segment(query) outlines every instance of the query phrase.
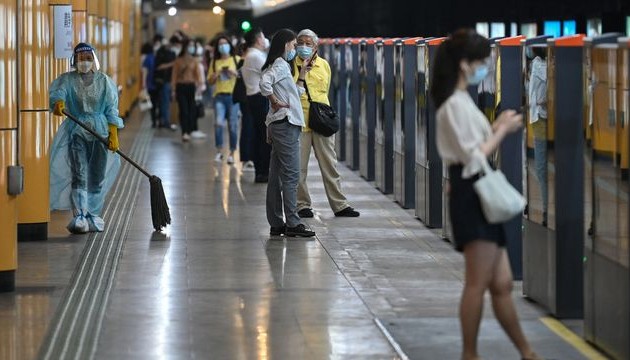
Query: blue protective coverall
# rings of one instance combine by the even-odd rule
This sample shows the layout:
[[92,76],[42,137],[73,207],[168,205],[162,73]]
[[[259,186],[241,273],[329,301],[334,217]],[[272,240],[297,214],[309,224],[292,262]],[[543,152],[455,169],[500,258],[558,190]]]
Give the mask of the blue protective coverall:
[[[69,119],[65,119],[55,135],[50,153],[50,210],[73,210],[74,217],[67,228],[72,232],[86,232],[77,230],[79,224],[89,223],[89,231],[103,231],[104,225],[101,215],[105,197],[117,176],[120,166],[120,159],[117,153],[108,151],[106,146],[92,135]],[[118,113],[118,97],[117,86],[111,78],[99,71],[82,74],[77,71],[72,71],[63,74],[53,81],[49,89],[50,109],[54,108],[56,101],[65,100],[65,107],[69,113],[88,125],[104,138],[108,138],[108,123],[120,128],[125,127]]]

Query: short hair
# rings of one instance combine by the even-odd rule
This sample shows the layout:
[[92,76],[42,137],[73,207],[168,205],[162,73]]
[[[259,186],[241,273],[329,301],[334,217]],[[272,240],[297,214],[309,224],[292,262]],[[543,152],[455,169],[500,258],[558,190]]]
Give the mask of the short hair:
[[316,33],[309,29],[305,29],[303,30],[302,30],[298,33],[297,38],[304,36],[310,37],[317,46],[319,39]]

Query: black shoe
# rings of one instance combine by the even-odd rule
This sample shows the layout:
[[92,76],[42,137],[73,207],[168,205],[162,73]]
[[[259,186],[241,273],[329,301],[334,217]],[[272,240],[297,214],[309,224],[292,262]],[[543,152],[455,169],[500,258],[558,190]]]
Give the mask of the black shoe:
[[306,228],[304,224],[300,224],[295,227],[286,227],[286,230],[285,235],[289,237],[311,237],[315,236],[315,232],[312,231],[307,229]]
[[347,207],[342,210],[335,213],[334,215],[337,217],[359,217],[360,215],[360,213],[351,207]]
[[309,208],[305,208],[303,209],[298,211],[298,216],[301,218],[313,218],[314,216],[313,210]]
[[286,225],[285,225],[281,227],[271,227],[270,230],[270,235],[273,236],[279,236],[285,233],[286,231]]
[[256,175],[255,178],[254,182],[257,183],[268,183],[268,176],[266,175]]

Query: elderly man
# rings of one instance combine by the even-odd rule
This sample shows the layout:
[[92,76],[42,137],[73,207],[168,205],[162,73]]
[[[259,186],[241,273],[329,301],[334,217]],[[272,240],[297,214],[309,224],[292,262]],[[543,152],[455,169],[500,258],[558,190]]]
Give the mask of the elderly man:
[[[301,102],[304,113],[306,126],[302,130],[300,141],[301,147],[301,165],[297,196],[298,204],[298,215],[303,218],[313,217],[313,213],[307,183],[308,165],[312,147],[316,157],[323,179],[326,195],[331,208],[337,217],[357,217],[361,214],[349,206],[346,198],[341,190],[340,176],[336,168],[336,154],[334,148],[334,136],[326,137],[313,131],[308,127],[309,121],[309,110],[310,106],[306,92],[301,97]],[[324,59],[317,56],[318,37],[312,30],[306,29],[299,32],[297,40],[297,57],[294,63],[299,70],[306,59],[312,59],[306,75],[305,81],[309,91],[312,101],[329,104],[328,92],[331,79],[331,71],[328,62]],[[295,71],[296,78],[299,71]]]

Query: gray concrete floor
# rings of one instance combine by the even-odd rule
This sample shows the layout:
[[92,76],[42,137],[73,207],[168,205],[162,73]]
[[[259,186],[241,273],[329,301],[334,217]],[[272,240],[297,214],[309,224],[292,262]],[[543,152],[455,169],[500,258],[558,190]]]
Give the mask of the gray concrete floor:
[[[147,167],[162,178],[174,223],[162,234],[154,233],[151,227],[148,184],[141,187],[115,281],[95,356],[99,359],[394,359],[397,354],[376,324],[375,318],[389,326],[390,334],[413,359],[456,358],[459,350],[457,307],[463,279],[463,260],[450,246],[413,217],[413,210],[405,210],[341,164],[342,185],[351,205],[361,212],[360,218],[335,218],[328,205],[314,157],[309,165],[309,182],[316,217],[305,222],[318,234],[315,240],[270,237],[265,215],[265,184],[253,184],[253,173],[242,172],[239,161],[235,166],[214,163],[214,141],[210,117],[200,121],[200,128],[208,133],[208,139],[182,143],[179,132],[156,130]],[[48,243],[21,243],[17,293],[0,295],[0,359],[30,359],[35,356],[64,289],[81,254],[84,237],[67,235],[64,228],[69,214],[54,213]],[[544,314],[534,305],[521,298],[518,282],[514,294],[524,328],[544,357],[570,359],[581,357],[557,357],[573,350],[537,321]],[[507,341],[495,324],[488,306],[482,326],[482,336]],[[122,134],[124,146],[130,146],[140,121],[136,113]],[[502,344],[507,358],[517,358],[513,349]],[[398,334],[392,324],[407,328]],[[485,347],[490,355],[497,342]],[[441,340],[430,336],[436,328]]]

